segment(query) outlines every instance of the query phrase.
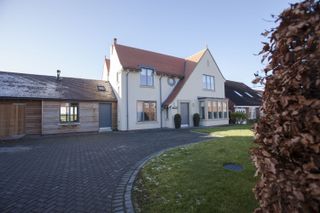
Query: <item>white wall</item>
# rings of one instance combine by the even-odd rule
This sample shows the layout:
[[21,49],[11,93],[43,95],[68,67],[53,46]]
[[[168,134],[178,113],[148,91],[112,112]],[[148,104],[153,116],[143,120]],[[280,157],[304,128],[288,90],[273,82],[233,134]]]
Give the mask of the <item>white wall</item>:
[[103,69],[102,80],[109,81],[108,70],[105,62],[104,61]]
[[[193,125],[192,120],[192,115],[195,113],[199,113],[199,106],[198,97],[223,98],[225,98],[224,84],[225,80],[215,62],[209,51],[207,50],[201,59],[185,84],[171,105],[178,107],[172,111],[171,119],[175,113],[180,113],[180,102],[189,102],[189,109],[190,115],[189,119],[191,127]],[[203,89],[203,84],[202,82],[203,74],[214,76],[215,82],[215,90],[207,90]],[[203,125],[215,125],[228,124],[228,119],[222,119],[217,122],[211,120],[206,122],[202,122]],[[169,121],[167,125],[172,125],[169,127],[173,127],[173,121]]]
[[[170,86],[167,82],[168,77],[164,76],[154,75],[154,83],[153,87],[146,87],[140,85],[140,72],[129,72],[129,82],[128,80],[129,88],[129,130],[139,129],[160,128],[161,126],[161,105],[171,93],[175,86]],[[137,101],[155,101],[157,104],[157,117],[156,121],[152,121],[140,122],[137,121]],[[166,127],[165,124],[165,114],[166,113],[162,112],[162,127]],[[160,77],[161,81],[162,100],[160,100]],[[176,79],[176,83],[179,81]],[[124,94],[124,98],[127,96]]]
[[[125,90],[126,89],[122,87],[125,85],[124,77],[125,79],[125,73],[122,68],[122,65],[121,65],[116,52],[113,45],[112,45],[110,49],[110,65],[109,78],[108,76],[111,86],[112,84],[113,89],[118,101],[117,108],[117,114],[118,112],[117,119],[117,125],[119,130],[126,130],[126,122],[125,99],[123,99]],[[119,75],[119,81],[117,81],[117,75]]]

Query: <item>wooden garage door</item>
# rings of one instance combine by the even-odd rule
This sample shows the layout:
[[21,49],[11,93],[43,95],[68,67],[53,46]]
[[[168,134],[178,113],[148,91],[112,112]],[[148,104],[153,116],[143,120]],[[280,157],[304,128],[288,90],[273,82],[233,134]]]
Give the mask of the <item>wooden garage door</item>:
[[25,104],[16,103],[0,103],[0,138],[4,138],[6,137],[24,135],[25,133]]

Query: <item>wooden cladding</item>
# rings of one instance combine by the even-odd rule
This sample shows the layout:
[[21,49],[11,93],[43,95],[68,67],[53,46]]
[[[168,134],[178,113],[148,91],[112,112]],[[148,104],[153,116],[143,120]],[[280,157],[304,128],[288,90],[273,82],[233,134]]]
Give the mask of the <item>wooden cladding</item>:
[[[77,132],[95,132],[99,131],[99,102],[79,102],[79,122],[73,123],[60,123],[60,105],[67,102],[61,101],[42,101],[20,100],[4,100],[0,102],[0,139],[26,135],[27,134],[55,134]],[[117,102],[107,102],[112,104],[112,130],[117,128]]]
[[0,101],[0,138],[5,138],[10,137],[21,136],[27,134],[41,134],[41,101],[25,101],[27,102],[20,101]]
[[0,107],[0,138],[4,137],[23,135],[25,134],[25,128],[24,124],[25,114],[25,105],[19,104],[1,104]]

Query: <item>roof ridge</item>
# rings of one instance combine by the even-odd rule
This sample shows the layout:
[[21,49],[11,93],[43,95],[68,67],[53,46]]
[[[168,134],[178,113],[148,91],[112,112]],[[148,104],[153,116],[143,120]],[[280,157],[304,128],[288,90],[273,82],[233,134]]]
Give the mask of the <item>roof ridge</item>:
[[[185,60],[190,60],[192,58],[201,54],[202,56],[208,49],[209,48],[205,48],[197,52],[192,55],[185,58]],[[199,57],[197,61],[193,61],[195,62],[199,62],[199,61],[201,57]]]
[[136,50],[143,51],[147,52],[161,55],[166,56],[167,56],[183,60],[185,60],[184,58],[171,55],[163,53],[161,53],[153,51],[140,48],[138,48],[130,46],[119,44],[118,43],[113,45],[117,46],[121,46],[134,49]]

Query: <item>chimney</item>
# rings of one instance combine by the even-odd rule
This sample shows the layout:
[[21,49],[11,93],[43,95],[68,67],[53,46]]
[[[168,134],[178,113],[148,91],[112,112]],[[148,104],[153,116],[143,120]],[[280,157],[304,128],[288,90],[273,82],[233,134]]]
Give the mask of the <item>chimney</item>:
[[57,70],[57,80],[61,80],[60,76],[61,72],[60,70]]
[[114,45],[117,44],[117,38],[114,38]]

